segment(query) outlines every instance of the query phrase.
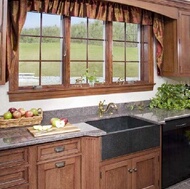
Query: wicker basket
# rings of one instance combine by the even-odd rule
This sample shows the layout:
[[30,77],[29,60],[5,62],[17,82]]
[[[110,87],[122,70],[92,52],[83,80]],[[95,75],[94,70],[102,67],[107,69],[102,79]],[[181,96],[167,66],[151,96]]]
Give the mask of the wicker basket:
[[28,117],[22,117],[18,119],[7,119],[7,120],[2,117],[0,117],[0,128],[5,128],[18,127],[27,126],[41,124],[41,122],[43,118],[43,112],[41,108],[39,108],[38,111],[39,115],[38,116]]

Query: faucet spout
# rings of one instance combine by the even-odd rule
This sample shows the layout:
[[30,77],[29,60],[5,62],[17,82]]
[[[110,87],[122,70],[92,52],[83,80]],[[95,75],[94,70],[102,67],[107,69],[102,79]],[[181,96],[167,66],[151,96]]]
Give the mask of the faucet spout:
[[113,110],[117,110],[118,109],[116,104],[115,104],[112,102],[108,104],[106,108],[105,112],[110,112],[110,114],[113,114]]
[[102,103],[102,101],[99,102],[99,107],[98,108],[99,112],[99,116],[102,117],[104,113],[109,112],[109,114],[113,114],[114,109],[115,110],[118,110],[118,108],[116,104],[112,102],[105,106],[107,107],[105,109],[104,105],[105,99]]

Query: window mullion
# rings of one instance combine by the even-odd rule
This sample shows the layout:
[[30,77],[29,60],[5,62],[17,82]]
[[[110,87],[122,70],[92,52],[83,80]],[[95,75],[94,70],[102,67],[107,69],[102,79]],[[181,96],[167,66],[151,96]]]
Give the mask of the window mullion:
[[70,44],[71,40],[70,42],[71,30],[71,18],[67,17],[64,17],[63,20],[63,50],[62,57],[63,55],[62,60],[62,82],[65,87],[69,87],[70,83]]
[[44,14],[40,13],[40,42],[39,46],[40,44],[39,49],[39,85],[43,84],[42,83],[41,80],[42,66],[42,58],[41,60],[42,56],[42,26],[43,28],[42,23],[43,15]]
[[105,48],[105,62],[106,60],[105,71],[106,71],[105,80],[106,84],[111,84],[112,82],[113,73],[112,54],[112,47],[113,39],[112,34],[113,34],[112,30],[112,26],[113,26],[112,22],[105,22],[105,41],[106,39]]
[[[86,43],[86,67],[88,70],[89,66],[89,20],[87,17],[87,30]],[[87,81],[88,83],[88,79],[87,77]]]
[[126,70],[127,64],[126,66],[127,62],[127,53],[126,55],[127,48],[126,50],[127,46],[127,36],[126,38],[127,30],[127,26],[126,25],[128,24],[124,23],[124,81],[126,81],[127,75],[127,73],[125,73],[129,70]]

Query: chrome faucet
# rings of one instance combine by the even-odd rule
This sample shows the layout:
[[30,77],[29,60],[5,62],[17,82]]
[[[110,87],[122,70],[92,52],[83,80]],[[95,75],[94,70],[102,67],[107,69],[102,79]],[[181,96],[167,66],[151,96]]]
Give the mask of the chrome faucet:
[[102,103],[102,101],[99,102],[98,110],[99,112],[99,116],[102,117],[104,113],[109,112],[109,114],[113,114],[113,110],[117,110],[118,108],[116,104],[112,102],[105,106],[107,107],[105,109],[104,105],[105,99]]

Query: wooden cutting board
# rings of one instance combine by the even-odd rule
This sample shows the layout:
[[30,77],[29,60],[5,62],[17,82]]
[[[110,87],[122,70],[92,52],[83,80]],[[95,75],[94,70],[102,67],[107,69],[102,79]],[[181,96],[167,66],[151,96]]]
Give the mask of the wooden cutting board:
[[76,132],[81,130],[77,127],[69,123],[67,123],[66,126],[62,127],[64,128],[59,128],[53,127],[48,130],[44,131],[35,130],[33,127],[29,127],[27,128],[30,133],[35,137],[45,136],[49,135],[60,134],[72,132]]

